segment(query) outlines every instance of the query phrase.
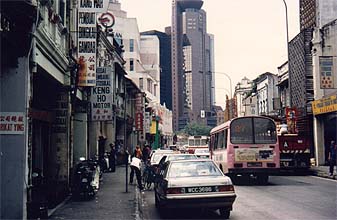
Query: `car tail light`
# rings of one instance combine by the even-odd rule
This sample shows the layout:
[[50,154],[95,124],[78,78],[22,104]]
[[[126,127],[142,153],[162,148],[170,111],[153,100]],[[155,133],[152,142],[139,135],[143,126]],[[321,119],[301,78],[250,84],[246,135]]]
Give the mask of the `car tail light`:
[[219,192],[234,191],[234,186],[232,185],[221,185],[223,186],[218,186],[218,190]]
[[167,189],[166,190],[166,194],[179,194],[184,193],[184,189],[182,188],[169,188]]

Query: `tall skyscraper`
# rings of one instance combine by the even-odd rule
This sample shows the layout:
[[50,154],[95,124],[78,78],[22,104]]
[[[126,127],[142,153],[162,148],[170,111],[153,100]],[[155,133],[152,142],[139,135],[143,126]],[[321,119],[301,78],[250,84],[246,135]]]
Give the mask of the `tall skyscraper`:
[[206,26],[206,12],[201,9],[203,2],[202,0],[173,0],[172,5],[172,25],[171,30],[172,42],[171,46],[172,60],[172,96],[173,118],[173,126],[175,131],[182,129],[190,122],[202,123],[207,125],[207,116],[210,116],[212,102],[211,95],[212,80],[213,66],[213,61],[209,61],[214,57],[210,54],[212,41],[207,33]]
[[159,40],[160,46],[160,61],[159,65],[160,69],[160,104],[164,105],[165,104],[168,109],[172,110],[172,98],[171,65],[171,32],[169,28],[166,28],[165,33],[163,32],[158,31],[154,30],[143,32],[142,31],[141,36],[157,36]]

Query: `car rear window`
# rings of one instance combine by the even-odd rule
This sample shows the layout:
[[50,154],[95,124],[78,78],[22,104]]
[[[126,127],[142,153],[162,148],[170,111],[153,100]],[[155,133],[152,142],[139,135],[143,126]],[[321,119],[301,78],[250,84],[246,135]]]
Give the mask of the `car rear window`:
[[185,160],[192,159],[196,159],[198,158],[194,155],[190,154],[181,154],[179,155],[169,155],[167,160]]
[[172,177],[176,178],[183,177],[189,177],[210,176],[222,176],[222,174],[212,161],[183,161],[185,162],[173,163],[172,163],[168,171],[168,177]]

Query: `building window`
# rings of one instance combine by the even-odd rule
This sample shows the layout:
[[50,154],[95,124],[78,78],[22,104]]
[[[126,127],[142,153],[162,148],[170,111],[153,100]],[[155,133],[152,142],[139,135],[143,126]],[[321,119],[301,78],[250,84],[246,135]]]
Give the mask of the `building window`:
[[130,52],[134,52],[134,39],[130,39],[130,49],[129,47],[130,51],[129,49]]
[[143,87],[143,78],[139,78],[139,87],[142,91]]
[[134,61],[132,57],[130,60],[130,71],[134,71]]
[[154,84],[154,96],[157,96],[157,84]]
[[152,83],[150,79],[147,79],[147,91],[151,93],[152,93]]

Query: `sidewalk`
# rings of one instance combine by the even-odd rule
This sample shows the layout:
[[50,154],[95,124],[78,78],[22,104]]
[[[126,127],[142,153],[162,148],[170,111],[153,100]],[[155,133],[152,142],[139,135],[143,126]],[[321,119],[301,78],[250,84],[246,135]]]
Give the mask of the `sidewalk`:
[[[311,174],[317,176],[321,177],[326,178],[337,180],[336,171],[333,176],[329,176],[329,166],[314,166],[310,168],[310,170]],[[334,168],[335,170],[337,169],[335,168]]]
[[[100,182],[100,188],[94,199],[79,201],[74,200],[70,197],[53,210],[49,210],[49,218],[52,219],[121,219],[127,220],[132,219],[140,219],[139,205],[139,194],[140,194],[136,185],[127,185],[128,189],[128,192],[126,192],[125,176],[126,172],[125,166],[116,166],[116,172],[112,173],[103,173],[103,181]],[[130,169],[128,169],[128,174],[130,173]]]

